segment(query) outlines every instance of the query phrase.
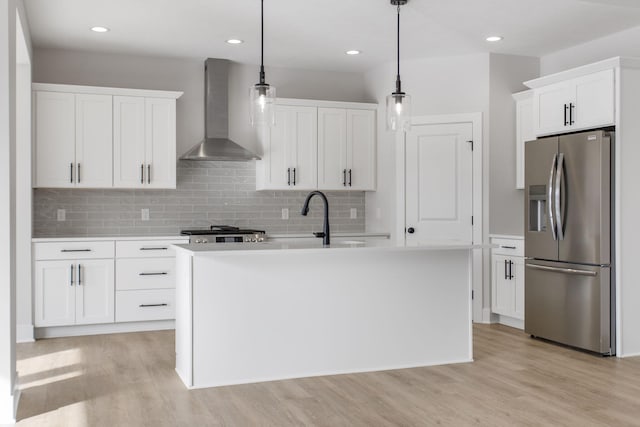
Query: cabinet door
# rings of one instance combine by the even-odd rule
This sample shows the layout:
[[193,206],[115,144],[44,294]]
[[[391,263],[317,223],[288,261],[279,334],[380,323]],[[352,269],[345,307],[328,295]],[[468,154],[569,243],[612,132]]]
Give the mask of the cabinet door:
[[607,126],[615,124],[615,99],[614,70],[611,69],[578,78],[573,81],[575,86],[575,98],[573,116],[574,123],[571,130],[576,130]]
[[355,190],[375,190],[376,152],[376,142],[375,111],[371,110],[347,110],[346,122],[347,130],[347,188]]
[[86,324],[109,323],[114,322],[114,300],[115,296],[114,277],[114,260],[82,260],[77,262],[77,280],[75,305],[76,309],[76,324]]
[[335,108],[318,108],[318,188],[322,190],[343,190],[347,188],[347,162],[346,155],[347,151],[346,144],[346,110]]
[[114,160],[113,164],[114,176],[114,188],[140,188],[144,186],[145,140],[145,101],[143,97],[114,96],[113,101],[113,113],[114,117],[113,136],[113,144]]
[[318,134],[317,111],[317,107],[295,107],[290,113],[292,122],[291,137],[287,139],[288,148],[286,151],[289,157],[287,163],[291,170],[292,174],[291,179],[291,188],[301,190],[312,190],[317,188],[317,166]]
[[74,261],[36,261],[35,266],[35,290],[34,294],[35,314],[35,327],[73,325],[75,321],[75,308],[76,266]]
[[262,160],[258,161],[256,169],[257,181],[257,190],[281,190],[290,189],[291,185],[290,167],[289,160],[291,156],[289,151],[292,144],[290,140],[293,139],[293,123],[295,107],[288,106],[276,105],[275,114],[275,125],[270,127],[266,127],[262,129],[261,138],[263,153]]
[[[571,130],[568,123],[569,119],[569,111],[564,107],[569,105],[573,101],[574,95],[573,85],[569,82],[563,82],[539,88],[534,90],[534,99],[533,103],[534,111],[534,131],[537,136],[552,134]],[[567,115],[565,116],[565,110]]]
[[77,187],[88,188],[106,188],[113,187],[113,115],[112,96],[108,95],[76,94],[75,99],[76,106],[75,110],[76,116],[75,122],[76,136],[76,181]]
[[50,92],[35,92],[35,187],[47,187],[52,188],[71,187],[75,186],[75,94]]
[[524,297],[525,271],[524,258],[513,258],[514,266],[513,264],[514,300],[514,306],[513,317],[524,320],[524,304],[525,302]]
[[176,189],[176,101],[172,99],[146,98],[145,103],[146,118],[145,123],[145,159],[146,163],[145,172],[145,180],[147,188],[157,188]]
[[498,255],[492,255],[493,264],[492,276],[492,312],[503,315],[512,316],[514,309],[514,301],[515,295],[513,282],[509,277],[509,262],[511,258]]
[[516,189],[524,189],[525,171],[525,142],[536,139],[533,129],[533,100],[531,98],[523,100],[517,102],[516,107],[516,178]]

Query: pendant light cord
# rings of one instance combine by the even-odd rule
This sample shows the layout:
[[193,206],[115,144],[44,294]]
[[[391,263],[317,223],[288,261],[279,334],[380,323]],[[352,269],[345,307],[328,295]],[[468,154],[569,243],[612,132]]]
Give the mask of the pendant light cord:
[[261,56],[260,79],[260,84],[265,84],[264,58],[264,0],[261,0]]
[[402,93],[401,87],[400,70],[400,4],[398,4],[397,9],[397,70],[396,89],[396,93]]

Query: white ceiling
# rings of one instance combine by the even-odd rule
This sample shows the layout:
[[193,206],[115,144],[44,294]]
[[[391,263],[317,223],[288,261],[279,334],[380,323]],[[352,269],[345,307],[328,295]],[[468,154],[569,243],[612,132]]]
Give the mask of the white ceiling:
[[[61,48],[146,55],[203,58],[210,57],[225,58],[244,63],[259,63],[260,0],[25,0],[33,42],[36,47]],[[411,0],[402,10],[402,58],[414,58],[492,52],[539,56],[632,27],[640,25],[640,0]],[[364,71],[380,63],[393,60],[395,56],[395,9],[388,0],[265,0],[265,65],[325,70]],[[494,34],[505,36],[505,41],[490,45],[483,38]],[[109,27],[111,32],[103,34],[93,33],[88,28],[98,25]],[[364,54],[352,58],[343,53],[349,49],[360,49]],[[225,43],[228,38],[241,38],[245,44],[232,46]]]

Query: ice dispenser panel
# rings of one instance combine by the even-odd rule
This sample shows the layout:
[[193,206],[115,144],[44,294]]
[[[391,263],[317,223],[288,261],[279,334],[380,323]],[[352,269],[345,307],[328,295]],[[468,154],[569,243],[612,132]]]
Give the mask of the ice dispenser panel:
[[546,185],[533,185],[529,187],[529,231],[536,232],[546,232],[547,216],[547,198]]

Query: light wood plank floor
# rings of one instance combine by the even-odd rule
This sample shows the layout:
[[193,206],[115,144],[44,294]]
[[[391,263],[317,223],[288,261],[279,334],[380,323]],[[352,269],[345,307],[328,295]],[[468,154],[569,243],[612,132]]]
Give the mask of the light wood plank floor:
[[324,377],[187,391],[174,372],[174,333],[170,331],[43,340],[18,346],[20,380],[24,389],[19,407],[18,426],[266,426],[383,426],[476,425],[499,426],[540,425],[587,426],[621,426],[640,425],[640,358],[622,359],[597,357],[531,339],[521,331],[498,325],[475,325],[475,363]]

